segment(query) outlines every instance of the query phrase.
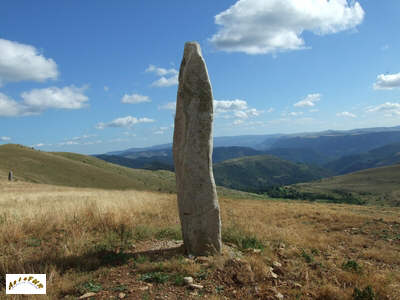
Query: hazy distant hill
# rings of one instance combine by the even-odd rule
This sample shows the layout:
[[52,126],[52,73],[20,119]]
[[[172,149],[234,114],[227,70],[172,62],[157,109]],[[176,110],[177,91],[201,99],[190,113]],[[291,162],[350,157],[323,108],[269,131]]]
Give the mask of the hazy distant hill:
[[396,164],[396,163],[400,163],[400,143],[394,143],[377,148],[365,153],[341,157],[340,159],[332,161],[326,164],[325,167],[331,170],[336,174],[340,175],[349,173],[365,169],[378,167]]
[[290,137],[282,138],[273,143],[272,148],[310,149],[315,152],[330,159],[331,160],[339,158],[345,155],[359,154],[360,153],[366,152],[378,147],[393,143],[400,142],[400,131],[385,131],[380,132],[341,134],[319,135],[313,135]]
[[[109,155],[105,154],[101,155],[96,155],[96,157],[109,162],[132,168],[136,168],[152,170],[174,170],[172,153],[172,149],[164,149],[160,150],[153,150],[125,153],[125,155]],[[216,147],[213,151],[213,162],[216,163],[229,159],[246,156],[261,154],[264,153],[248,147]]]
[[293,185],[292,187],[298,191],[307,193],[336,195],[344,193],[352,193],[353,196],[357,197],[370,204],[381,205],[400,206],[400,165],[393,165],[377,168],[368,169],[344,175],[327,178],[312,182]]
[[286,160],[294,162],[298,162],[308,164],[316,165],[320,165],[320,166],[329,161],[329,157],[319,153],[312,149],[302,148],[274,148],[268,150],[262,151],[266,154],[269,154],[280,158]]
[[329,172],[320,168],[310,166],[303,164],[286,161],[271,155],[260,155],[256,156],[250,156],[228,160],[214,165],[214,176],[217,184],[231,188],[249,191],[265,191],[269,186],[286,185],[301,182],[306,182],[328,176]]

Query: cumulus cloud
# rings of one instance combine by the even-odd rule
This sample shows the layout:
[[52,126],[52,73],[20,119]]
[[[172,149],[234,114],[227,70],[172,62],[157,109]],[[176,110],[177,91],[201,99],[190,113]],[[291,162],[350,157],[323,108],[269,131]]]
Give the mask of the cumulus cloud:
[[227,112],[231,111],[244,110],[248,108],[247,103],[245,100],[236,99],[234,100],[223,100],[217,101],[219,100],[214,100],[214,110],[216,113]]
[[97,130],[98,129],[103,129],[109,127],[114,128],[131,127],[136,124],[141,123],[145,123],[154,122],[154,120],[149,118],[143,117],[145,118],[138,118],[130,116],[128,116],[119,118],[107,123],[101,122],[96,125]]
[[28,92],[23,92],[20,97],[24,100],[18,102],[4,94],[0,92],[0,116],[12,117],[13,116],[25,116],[40,113],[47,109],[79,109],[85,106],[86,102],[88,101],[88,97],[84,93],[87,87],[76,88],[78,87],[73,86],[63,88],[53,87],[42,89],[34,89]]
[[385,103],[377,106],[369,107],[367,108],[367,112],[371,113],[374,112],[382,112],[386,114],[387,115],[400,115],[400,103],[387,102]]
[[362,22],[364,17],[364,11],[359,3],[353,0],[349,2],[344,0],[239,0],[228,9],[215,16],[215,23],[221,27],[210,39],[217,49],[229,52],[243,52],[249,54],[259,54],[274,53],[282,51],[303,49],[306,47],[302,35],[305,30],[318,35],[332,34],[354,28]]
[[373,86],[375,90],[391,90],[391,89],[400,87],[400,73],[396,73],[398,74],[382,74],[378,75],[376,81]]
[[321,101],[320,100],[322,95],[318,93],[313,93],[315,94],[308,94],[305,98],[298,102],[293,105],[296,107],[311,107],[315,106],[315,102]]
[[157,80],[152,83],[151,86],[160,87],[166,87],[173,86],[178,84],[178,75],[176,75],[169,77],[165,77],[163,76]]
[[9,141],[12,139],[9,137],[5,136],[1,136],[0,139],[0,141]]
[[6,82],[15,82],[28,80],[42,82],[48,79],[56,79],[58,76],[57,64],[52,59],[44,57],[36,48],[30,45],[23,44],[16,42],[3,39],[0,39],[0,86]]
[[244,121],[240,119],[238,119],[234,121],[233,124],[236,125],[240,125],[244,123]]
[[342,111],[344,112],[337,113],[336,116],[341,117],[346,117],[354,118],[358,117],[354,114],[346,111]]
[[74,86],[63,87],[65,88],[52,87],[41,89],[34,89],[28,92],[21,93],[21,97],[23,98],[23,105],[27,107],[30,111],[41,111],[52,108],[57,109],[79,109],[85,106],[89,98],[83,93],[88,87],[83,87],[79,88]]
[[121,102],[124,103],[134,104],[146,102],[151,102],[151,99],[147,96],[142,95],[138,94],[133,94],[131,95],[125,94],[122,99]]
[[14,100],[10,98],[6,95],[2,93],[0,93],[0,117],[9,117],[23,115],[27,112],[25,107]]
[[176,69],[172,68],[168,69],[156,67],[155,65],[149,65],[149,66],[145,71],[145,72],[149,72],[154,73],[159,76],[172,75],[178,74],[178,72]]
[[160,77],[160,78],[152,83],[151,86],[158,87],[166,87],[173,86],[178,84],[178,77],[179,73],[177,69],[172,68],[168,69],[162,68],[157,67],[153,65],[149,65],[149,67],[144,71],[147,72],[153,73],[156,75]]
[[214,100],[214,110],[216,114],[221,114],[228,118],[231,113],[234,117],[242,119],[246,119],[252,116],[259,116],[263,111],[258,110],[254,108],[249,108],[247,102],[244,100],[238,99],[234,99],[236,100]]
[[172,101],[174,102],[169,102],[163,105],[159,106],[158,107],[159,110],[176,110],[176,101]]

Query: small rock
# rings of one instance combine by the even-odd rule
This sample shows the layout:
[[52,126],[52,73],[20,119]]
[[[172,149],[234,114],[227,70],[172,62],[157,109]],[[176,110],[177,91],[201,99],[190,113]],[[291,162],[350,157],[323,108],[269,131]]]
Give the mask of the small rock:
[[196,290],[200,290],[204,288],[204,286],[197,284],[192,284],[194,283],[190,284],[189,285],[188,284],[189,288]]
[[273,267],[274,266],[279,268],[282,267],[282,264],[276,261],[274,261],[273,263]]
[[200,256],[196,258],[195,261],[197,263],[202,264],[206,264],[210,263],[210,259],[208,257],[202,256]]
[[255,254],[261,253],[261,249],[253,249],[253,253],[257,253]]
[[275,294],[276,299],[284,299],[284,296],[280,293],[279,292]]
[[188,285],[193,284],[193,278],[191,277],[185,277],[183,278],[185,285]]
[[78,298],[80,299],[85,299],[96,296],[96,293],[92,292],[87,292],[89,293],[86,293],[83,295]]
[[283,243],[280,243],[279,246],[280,249],[285,249],[286,247],[287,246]]
[[122,292],[120,292],[118,296],[120,300],[121,299],[124,299],[126,296],[126,294]]
[[149,289],[149,287],[147,286],[142,286],[144,287],[139,287],[139,290],[145,291]]
[[277,277],[279,276],[275,273],[273,268],[271,266],[270,268],[270,272],[269,272],[271,277],[275,279],[279,278]]

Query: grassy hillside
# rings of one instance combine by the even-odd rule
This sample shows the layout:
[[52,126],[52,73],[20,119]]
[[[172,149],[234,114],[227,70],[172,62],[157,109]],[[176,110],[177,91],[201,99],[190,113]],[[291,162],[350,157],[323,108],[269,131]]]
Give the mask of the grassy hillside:
[[[154,171],[129,168],[113,164],[91,156],[82,155],[74,153],[56,152],[51,153],[35,150],[31,148],[12,144],[8,144],[0,146],[0,178],[6,179],[9,171],[12,170],[16,179],[22,181],[74,187],[81,187],[111,189],[129,189],[155,191],[171,193],[176,192],[175,178],[175,174],[169,171],[162,170]],[[227,196],[237,198],[260,198],[260,196],[237,191],[222,187],[217,187],[218,193],[222,197]]]
[[303,164],[286,161],[270,155],[257,155],[228,160],[214,165],[214,176],[217,184],[235,189],[258,192],[265,191],[269,186],[286,185],[301,182],[305,182],[321,178],[328,175],[325,170]]
[[8,144],[0,147],[0,171],[7,174],[9,170],[12,170],[16,179],[30,182],[69,186],[76,187],[94,187],[108,189],[127,189],[150,190],[158,190],[172,193],[175,189],[174,174],[166,171],[157,171],[135,170],[111,164],[90,156],[68,153],[51,153],[43,152],[19,145]]
[[327,178],[318,181],[307,183],[297,184],[293,186],[296,190],[303,192],[319,193],[335,195],[344,192],[348,192],[370,204],[383,205],[400,206],[400,165],[393,165],[384,167],[368,169],[344,175]]
[[[263,200],[263,201],[221,199],[222,238],[224,243],[222,255],[195,258],[184,255],[175,195],[142,191],[124,191],[63,187],[20,182],[10,183],[0,179],[0,299],[76,299],[90,292],[96,295],[90,299],[279,299],[278,292],[286,299],[316,300],[400,299],[400,208],[371,207]],[[39,297],[13,296],[5,297],[5,277],[6,273],[22,273],[47,274],[47,294]],[[191,276],[195,283],[204,286],[199,290],[190,290],[183,282],[183,276]]]

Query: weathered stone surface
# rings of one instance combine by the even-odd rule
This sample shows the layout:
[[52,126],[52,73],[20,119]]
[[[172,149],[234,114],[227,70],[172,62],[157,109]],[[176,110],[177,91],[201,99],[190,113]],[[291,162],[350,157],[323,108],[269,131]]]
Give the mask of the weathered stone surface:
[[221,225],[218,201],[212,167],[212,142],[213,102],[212,90],[205,62],[202,56],[199,44],[189,41],[185,46],[184,53],[180,69],[173,146],[173,152],[177,186],[179,212],[182,228],[182,232],[185,248],[188,254],[192,254],[198,256],[221,252]]
[[9,171],[8,179],[9,181],[13,181],[13,172],[11,171]]

